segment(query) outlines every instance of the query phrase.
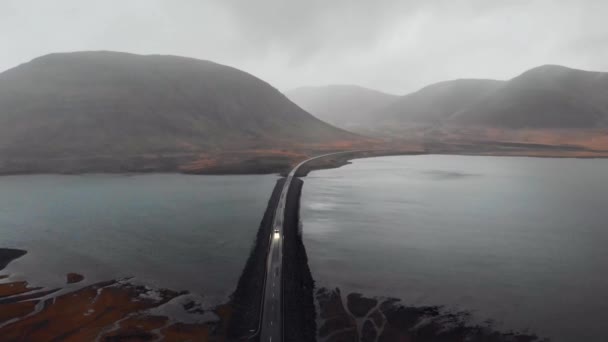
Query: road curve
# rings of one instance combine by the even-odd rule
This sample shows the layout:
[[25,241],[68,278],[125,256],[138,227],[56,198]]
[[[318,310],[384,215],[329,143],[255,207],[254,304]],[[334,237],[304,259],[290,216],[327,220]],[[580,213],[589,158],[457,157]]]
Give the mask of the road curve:
[[355,151],[346,151],[326,154],[314,157],[303,161],[294,167],[288,175],[282,189],[273,220],[270,243],[266,264],[266,274],[264,287],[260,334],[260,342],[281,342],[283,339],[283,321],[282,310],[283,306],[282,289],[283,233],[283,223],[285,215],[285,207],[287,195],[293,178],[298,169],[304,164],[313,160],[333,155],[357,152]]

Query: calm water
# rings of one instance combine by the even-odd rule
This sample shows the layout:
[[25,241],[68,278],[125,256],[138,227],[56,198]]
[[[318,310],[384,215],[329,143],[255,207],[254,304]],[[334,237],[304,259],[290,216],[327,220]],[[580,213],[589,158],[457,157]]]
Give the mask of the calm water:
[[369,295],[396,297],[411,305],[439,305],[472,311],[478,320],[493,319],[504,329],[529,330],[557,342],[608,341],[608,214],[608,160],[554,159],[449,156],[404,156],[355,160],[353,164],[338,169],[315,171],[305,178],[302,206],[303,231],[311,268],[318,286],[336,287]]
[[21,276],[37,285],[64,286],[66,272],[78,272],[84,274],[88,281],[107,280],[123,276],[134,276],[136,280],[151,285],[179,290],[190,290],[203,295],[213,303],[224,301],[234,289],[247,258],[277,176],[197,176],[162,174],[147,175],[19,176],[0,177],[0,247],[12,247],[26,249],[30,253],[10,264],[4,272]]

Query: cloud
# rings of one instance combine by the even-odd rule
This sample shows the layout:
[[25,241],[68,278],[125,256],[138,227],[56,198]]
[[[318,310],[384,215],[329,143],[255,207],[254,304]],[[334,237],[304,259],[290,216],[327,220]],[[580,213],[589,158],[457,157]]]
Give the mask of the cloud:
[[43,54],[60,51],[91,50],[115,50],[146,54],[155,53],[181,55],[211,60],[241,68],[284,90],[303,85],[320,85],[334,83],[352,83],[400,94],[415,90],[429,83],[455,78],[510,78],[534,66],[549,63],[594,70],[608,70],[608,25],[604,24],[603,14],[608,12],[608,3],[602,1],[546,0],[525,1],[455,0],[431,0],[427,1],[393,0],[360,1],[344,0],[315,0],[303,1],[269,0],[248,1],[242,0],[109,0],[101,2],[74,0],[39,1],[29,0],[4,0],[0,5],[0,70],[4,70]]

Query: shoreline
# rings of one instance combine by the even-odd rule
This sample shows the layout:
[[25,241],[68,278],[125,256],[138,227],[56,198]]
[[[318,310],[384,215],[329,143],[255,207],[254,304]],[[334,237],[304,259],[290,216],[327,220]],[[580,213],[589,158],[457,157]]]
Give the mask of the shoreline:
[[[30,284],[25,280],[12,280],[10,274],[0,275],[0,334],[4,341],[47,341],[56,339],[113,341],[124,340],[186,340],[209,341],[225,335],[226,323],[230,318],[231,310],[230,303],[221,304],[211,308],[204,308],[204,296],[185,291],[176,291],[131,283],[130,278],[101,281],[90,284],[85,281],[85,277],[77,273],[67,273],[63,287],[45,288]],[[16,250],[0,248],[0,261],[9,263],[19,258],[12,255],[10,262],[6,256]]]
[[0,248],[0,271],[1,271],[11,262],[27,254],[26,250],[10,248]]
[[[185,340],[208,341],[227,341],[234,340],[230,333],[235,304],[231,302],[208,309],[202,307],[195,294],[131,284],[128,279],[109,280],[85,285],[66,292],[60,288],[50,289],[30,286],[26,281],[10,282],[6,275],[0,275],[0,333],[4,341],[45,341],[57,339],[110,341]],[[296,291],[286,293],[286,314],[287,340],[336,342],[346,340],[374,341],[378,339],[390,341],[409,340],[424,342],[447,340],[493,341],[548,342],[533,333],[495,330],[490,323],[479,324],[470,321],[468,312],[443,311],[440,306],[407,306],[398,299],[387,297],[369,297],[356,293],[341,293],[339,288],[317,287],[307,266],[305,249],[300,232],[295,222],[299,222],[299,196],[303,181],[294,183],[289,202],[290,239],[293,243],[291,259],[296,261],[284,281],[306,286],[291,286]],[[84,278],[75,272],[66,275],[66,286],[72,282],[79,283]],[[179,317],[178,311],[191,317]],[[7,249],[0,249],[1,256]]]
[[[145,158],[137,156],[130,158],[102,158],[44,159],[0,160],[0,176],[31,175],[49,174],[54,175],[121,174],[173,173],[199,175],[243,175],[286,174],[297,164],[316,155],[338,152],[349,152],[342,149],[288,149],[284,150],[238,151],[204,155],[176,156]],[[374,156],[424,154],[439,154],[475,156],[508,156],[548,158],[608,159],[608,150],[596,150],[580,146],[531,144],[523,143],[498,143],[490,142],[482,144],[456,143],[451,144],[430,142],[416,145],[390,144],[370,146],[358,150],[367,151],[368,155],[361,152],[359,158]]]

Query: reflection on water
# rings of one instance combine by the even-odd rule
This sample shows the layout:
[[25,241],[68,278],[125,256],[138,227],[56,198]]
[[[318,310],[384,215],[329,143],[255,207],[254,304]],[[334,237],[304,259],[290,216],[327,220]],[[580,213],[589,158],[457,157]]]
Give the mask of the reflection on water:
[[233,291],[245,263],[277,176],[195,176],[171,174],[151,174],[153,175],[15,176],[0,177],[0,247],[10,247],[28,250],[28,254],[12,263],[2,272],[22,276],[35,285],[62,287],[65,283],[65,273],[76,272],[85,274],[87,282],[134,275],[138,281],[158,287],[191,291],[202,294],[212,303],[222,302]]
[[343,293],[358,292],[370,296],[387,296],[401,298],[406,305],[445,305],[450,309],[471,311],[477,320],[492,319],[505,329],[529,330],[557,341],[604,341],[608,335],[603,330],[608,317],[608,215],[606,208],[608,201],[607,160],[514,158],[452,156],[405,156],[355,160],[353,164],[337,169],[312,172],[305,180],[302,202],[303,231],[311,269],[319,287],[341,288]]

